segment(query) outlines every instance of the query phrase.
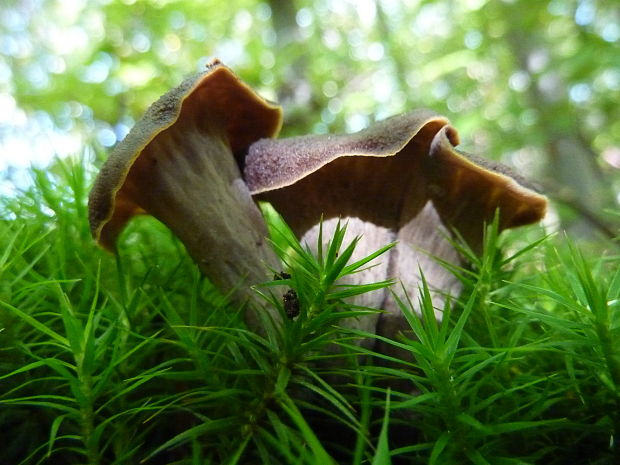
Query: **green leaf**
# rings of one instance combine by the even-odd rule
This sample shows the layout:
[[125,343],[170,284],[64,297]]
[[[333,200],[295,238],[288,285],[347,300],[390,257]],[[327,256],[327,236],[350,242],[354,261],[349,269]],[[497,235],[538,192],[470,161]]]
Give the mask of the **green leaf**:
[[4,307],[24,321],[42,333],[50,337],[55,341],[65,348],[69,348],[70,344],[68,339],[62,336],[50,328],[46,325],[40,322],[26,313],[15,307],[3,301],[0,301],[0,305]]
[[176,435],[156,448],[139,462],[143,463],[167,449],[173,448],[208,433],[217,433],[228,430],[237,425],[237,419],[230,417],[211,420],[206,420],[201,424],[190,428]]
[[372,462],[372,465],[391,465],[391,459],[389,447],[388,431],[389,427],[390,398],[390,390],[388,390],[385,402],[385,411],[378,443]]
[[308,444],[313,454],[315,463],[327,464],[337,464],[332,457],[330,457],[298,409],[293,401],[287,395],[282,395],[279,397],[280,401],[280,405],[293,421],[300,431],[302,435]]
[[48,448],[47,455],[48,459],[52,454],[54,445],[57,435],[59,429],[61,424],[67,416],[67,413],[56,417],[52,423],[50,430],[50,436],[48,442]]
[[433,446],[429,460],[429,465],[440,465],[446,462],[440,460],[441,456],[452,436],[449,432],[443,432],[435,442]]

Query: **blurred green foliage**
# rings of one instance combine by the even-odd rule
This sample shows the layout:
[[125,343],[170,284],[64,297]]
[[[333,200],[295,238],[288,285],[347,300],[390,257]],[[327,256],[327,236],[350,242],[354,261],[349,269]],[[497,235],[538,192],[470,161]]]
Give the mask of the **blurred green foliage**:
[[5,0],[0,7],[0,96],[0,178],[12,176],[7,160],[18,152],[32,151],[38,158],[45,154],[74,154],[85,147],[87,153],[102,153],[121,139],[149,104],[189,73],[204,67],[214,56],[220,58],[263,95],[284,105],[285,112],[284,135],[358,130],[375,120],[419,107],[428,107],[449,117],[461,132],[463,149],[508,162],[537,181],[559,202],[558,211],[566,226],[596,228],[612,236],[617,224],[602,212],[618,206],[620,155],[620,10],[615,1],[579,0],[526,1],[522,0],[411,1],[381,0],[237,0],[223,1],[169,0]]

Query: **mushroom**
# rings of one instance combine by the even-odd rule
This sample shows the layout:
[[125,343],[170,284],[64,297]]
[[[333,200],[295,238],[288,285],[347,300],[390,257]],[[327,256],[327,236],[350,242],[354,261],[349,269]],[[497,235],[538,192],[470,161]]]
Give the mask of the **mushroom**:
[[[259,139],[277,135],[281,125],[281,108],[261,98],[237,78],[231,70],[215,60],[205,71],[188,77],[176,88],[165,94],[147,110],[123,141],[119,143],[101,169],[89,197],[89,219],[93,237],[105,248],[114,252],[117,238],[129,220],[136,215],[149,214],[163,222],[179,237],[202,272],[223,292],[233,292],[237,302],[244,302],[252,293],[249,286],[240,286],[242,280],[251,285],[266,280],[267,265],[277,264],[275,255],[265,240],[267,233],[266,225],[240,174],[239,165],[250,144]],[[248,316],[252,327],[258,328],[257,315],[251,312]]]
[[[155,102],[111,155],[99,173],[89,199],[89,219],[93,236],[104,247],[114,252],[118,235],[133,216],[148,213],[163,222],[179,237],[203,273],[223,292],[231,292],[238,304],[254,297],[249,285],[265,280],[267,267],[276,268],[277,259],[265,240],[268,231],[254,201],[266,200],[272,203],[302,240],[315,244],[320,218],[327,219],[323,225],[326,238],[340,217],[349,219],[349,233],[363,235],[363,245],[356,252],[359,257],[396,239],[397,245],[381,263],[348,279],[353,283],[397,277],[414,300],[422,269],[440,301],[445,293],[454,294],[459,288],[459,282],[430,256],[457,263],[459,256],[447,237],[455,229],[475,248],[480,247],[484,223],[499,209],[502,229],[535,222],[544,216],[547,200],[506,169],[455,150],[459,137],[447,119],[423,109],[382,121],[356,134],[307,136],[273,141],[281,126],[281,109],[261,98],[217,60],[203,72],[190,77]],[[407,326],[391,295],[384,291],[360,297],[356,303],[386,310],[380,320],[369,318],[348,324],[391,337]],[[250,327],[261,332],[260,314],[253,311],[245,313]]]
[[[364,255],[396,239],[397,244],[379,266],[349,278],[351,282],[364,282],[391,277],[399,279],[415,303],[422,270],[430,287],[435,290],[435,303],[441,309],[444,295],[458,292],[461,284],[434,257],[456,264],[460,259],[449,238],[451,231],[458,231],[475,250],[481,247],[484,223],[492,219],[497,208],[500,213],[500,228],[505,229],[535,222],[544,217],[547,201],[523,180],[504,167],[457,151],[458,135],[447,119],[426,110],[419,110],[382,121],[355,134],[335,135],[315,135],[277,140],[264,139],[253,144],[245,160],[244,177],[255,199],[269,201],[281,214],[298,236],[310,244],[314,244],[320,219],[324,218],[323,229],[332,226],[338,218],[347,218],[350,233],[363,236],[357,254]],[[385,291],[376,291],[374,295],[356,303],[384,309],[382,316],[347,324],[393,338],[408,326],[392,295]],[[403,298],[402,291],[393,290]]]

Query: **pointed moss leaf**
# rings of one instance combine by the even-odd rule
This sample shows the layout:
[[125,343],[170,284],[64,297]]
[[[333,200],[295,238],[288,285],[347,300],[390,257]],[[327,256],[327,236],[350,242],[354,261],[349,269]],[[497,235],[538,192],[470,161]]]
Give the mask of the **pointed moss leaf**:
[[4,307],[24,321],[39,331],[45,334],[50,337],[58,343],[64,347],[69,348],[70,344],[68,339],[62,336],[50,328],[46,325],[40,322],[28,314],[13,306],[3,301],[0,301],[0,305]]
[[248,436],[243,439],[228,461],[225,462],[225,465],[235,465],[239,464],[244,452],[246,450],[251,438],[252,437]]
[[285,392],[289,383],[291,376],[291,370],[286,367],[281,367],[278,373],[275,386],[275,392],[280,393]]
[[79,317],[76,315],[71,302],[58,283],[56,286],[56,292],[60,307],[62,319],[67,337],[69,341],[71,350],[73,353],[77,363],[81,366],[83,362],[85,338],[85,332]]
[[52,423],[50,430],[50,435],[48,441],[48,445],[47,455],[48,459],[52,454],[54,445],[56,440],[57,434],[61,424],[67,416],[67,413],[56,417]]
[[[325,269],[327,270],[335,268],[335,263],[337,259],[343,258],[338,256],[348,253],[349,257],[353,252],[355,245],[356,239],[354,239],[347,249],[347,251],[340,253],[341,248],[343,243],[347,228],[346,223],[343,227],[340,221],[338,221],[334,232],[330,241],[328,241],[327,248],[327,253],[325,259]],[[317,242],[317,249],[320,249],[324,244]],[[318,240],[322,240],[322,224],[321,226],[321,233]]]
[[551,234],[545,236],[535,241],[530,243],[503,260],[500,264],[501,268],[502,267],[514,261],[518,258],[530,251],[538,247],[545,242],[547,242],[551,236]]
[[15,370],[6,374],[0,375],[0,380],[22,373],[38,368],[42,366],[46,366],[48,364],[44,361],[37,361],[22,366]]
[[290,442],[293,436],[289,430],[289,428],[279,417],[273,410],[267,410],[266,415],[269,420],[269,422],[276,434],[281,449],[290,449]]
[[391,465],[391,459],[389,447],[388,431],[389,427],[390,399],[390,390],[388,389],[385,402],[385,410],[378,442],[374,457],[373,456],[372,465]]
[[382,281],[373,283],[357,285],[347,285],[335,286],[332,291],[328,294],[328,298],[336,300],[339,299],[343,299],[363,294],[388,287],[392,285],[394,281],[389,280],[387,281]]
[[443,432],[435,442],[433,446],[429,460],[429,465],[440,465],[444,463],[443,459],[440,457],[451,439],[452,434],[451,436],[450,432]]
[[493,465],[493,464],[486,460],[483,456],[480,451],[477,450],[467,449],[465,451],[466,456],[470,459],[472,464],[475,465]]
[[280,405],[299,429],[311,450],[314,456],[315,462],[327,465],[336,464],[334,460],[327,452],[322,445],[320,441],[316,436],[293,401],[286,395],[281,396]]
[[427,280],[422,269],[418,269],[421,278],[420,295],[420,306],[422,313],[422,322],[427,334],[430,347],[435,348],[443,344],[439,337],[439,326],[435,315],[435,311]]
[[228,430],[239,425],[237,418],[231,417],[212,420],[208,420],[196,426],[192,427],[173,437],[156,448],[143,459],[139,463],[147,463],[151,458],[168,449],[176,447],[202,435],[209,433],[216,433]]
[[392,242],[367,256],[355,262],[344,267],[343,270],[342,275],[347,275],[355,272],[367,264],[391,249],[396,245],[396,242]]
[[350,260],[353,254],[359,238],[356,238],[347,246],[345,250],[338,252],[339,249],[335,252],[338,258],[332,262],[328,260],[326,263],[326,273],[324,282],[329,285],[333,284],[338,279],[343,276],[343,271],[346,265]]
[[428,342],[426,331],[421,322],[413,310],[412,304],[405,288],[403,287],[402,289],[406,299],[406,302],[401,299],[396,293],[392,292],[392,296],[395,300],[399,308],[406,319],[410,327],[413,331],[417,339],[425,346]]
[[304,386],[310,391],[314,392],[325,399],[339,411],[347,420],[353,424],[357,424],[357,420],[353,414],[353,408],[341,395],[330,386],[326,385],[321,386],[301,380],[298,385]]
[[471,313],[477,300],[477,290],[474,289],[459,317],[455,326],[446,341],[446,351],[448,358],[447,363],[450,363],[456,353],[457,348],[463,332],[465,324]]
[[607,299],[612,302],[620,299],[620,267],[617,267],[611,279],[607,289]]

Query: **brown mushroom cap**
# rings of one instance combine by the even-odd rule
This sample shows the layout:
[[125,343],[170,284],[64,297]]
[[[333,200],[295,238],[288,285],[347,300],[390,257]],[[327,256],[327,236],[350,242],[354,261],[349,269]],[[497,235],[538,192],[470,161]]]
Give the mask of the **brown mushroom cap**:
[[266,226],[241,176],[239,163],[251,143],[261,138],[275,136],[281,127],[281,108],[261,98],[235,76],[230,69],[215,60],[206,71],[187,78],[181,85],[164,95],[150,107],[123,141],[119,143],[101,169],[89,197],[89,217],[92,234],[103,247],[113,251],[118,235],[129,220],[137,214],[151,214],[167,225],[181,240],[204,274],[224,292],[236,289],[244,278],[253,284],[264,279],[262,263],[277,263],[272,250],[264,240],[267,234]]
[[446,119],[424,109],[385,120],[355,134],[306,136],[276,140],[262,140],[252,145],[245,160],[244,177],[254,198],[270,201],[294,230],[301,235],[318,222],[320,217],[356,217],[384,227],[397,229],[404,208],[419,211],[426,199],[424,179],[422,175],[422,154],[427,153],[434,134],[447,123]]
[[379,157],[388,157],[396,155],[414,138],[429,143],[433,135],[442,127],[448,124],[448,120],[428,110],[417,110],[409,113],[384,120],[356,133],[336,135],[312,135],[276,140],[262,140],[251,147],[244,170],[244,175],[253,195],[289,186],[297,182],[339,158],[350,156]]
[[[281,108],[264,100],[245,84],[226,66],[216,60],[208,66],[206,71],[190,76],[151,105],[125,138],[116,147],[100,171],[89,197],[89,221],[93,237],[104,247],[110,250],[114,249],[117,236],[129,220],[135,215],[146,213],[138,198],[129,186],[134,182],[132,176],[140,174],[131,170],[141,157],[147,158],[158,141],[157,136],[164,132],[177,132],[182,139],[183,126],[191,120],[199,124],[201,119],[211,119],[234,154],[239,158],[251,143],[261,138],[277,136],[282,124]],[[182,155],[170,153],[171,158]]]
[[463,231],[465,237],[475,240],[484,222],[491,219],[498,207],[502,216],[501,227],[506,228],[536,222],[544,216],[547,200],[506,167],[463,154],[453,149],[458,143],[458,135],[445,118],[426,110],[417,111],[387,119],[355,134],[305,136],[281,140],[262,140],[252,145],[245,161],[244,177],[254,197],[271,201],[300,234],[318,222],[319,217],[350,216],[398,230],[419,212],[429,199],[433,201],[446,225]]

